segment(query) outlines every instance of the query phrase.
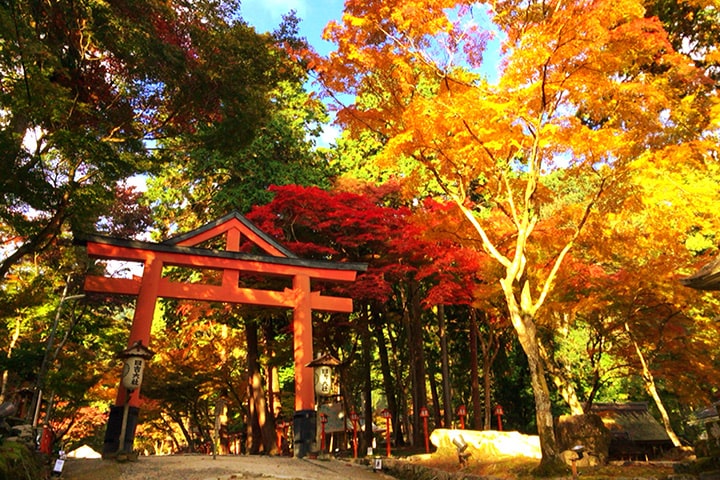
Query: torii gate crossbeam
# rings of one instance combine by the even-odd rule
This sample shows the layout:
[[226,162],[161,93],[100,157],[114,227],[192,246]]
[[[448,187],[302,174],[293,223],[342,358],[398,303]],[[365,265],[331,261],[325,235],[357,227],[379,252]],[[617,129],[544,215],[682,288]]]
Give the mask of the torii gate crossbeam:
[[[159,244],[97,236],[88,236],[79,241],[86,246],[89,257],[101,259],[139,262],[143,264],[143,275],[132,279],[97,276],[86,276],[85,291],[98,293],[136,295],[137,299],[128,345],[140,341],[146,346],[150,345],[151,327],[157,299],[161,297],[230,303],[242,303],[293,309],[293,335],[295,374],[295,413],[314,411],[315,401],[312,368],[307,366],[313,359],[312,336],[312,310],[352,312],[352,300],[348,298],[325,296],[311,290],[311,280],[336,281],[353,281],[358,271],[365,271],[367,264],[330,262],[299,259],[268,237],[240,214],[234,212],[201,228]],[[139,404],[139,389],[129,395],[120,383],[116,402],[108,421],[103,454],[110,456],[119,450],[121,411],[127,401],[132,412],[125,439],[124,451],[132,451]],[[163,276],[165,266],[220,270],[222,274],[221,285],[214,285],[178,282]],[[244,288],[239,286],[240,272],[292,278],[292,287],[281,291]],[[212,250],[194,247],[198,244],[221,235],[225,236],[226,250]],[[269,255],[256,255],[240,253],[239,248],[243,236],[265,251]],[[310,432],[296,432],[296,437],[307,438]]]

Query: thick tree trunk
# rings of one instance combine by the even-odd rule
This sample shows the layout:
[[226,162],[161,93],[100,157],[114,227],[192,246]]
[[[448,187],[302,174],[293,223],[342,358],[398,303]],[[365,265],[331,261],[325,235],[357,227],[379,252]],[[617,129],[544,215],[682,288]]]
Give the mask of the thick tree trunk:
[[245,326],[246,330],[248,371],[248,393],[249,411],[248,420],[251,426],[252,437],[250,447],[250,453],[275,453],[277,449],[274,424],[274,420],[268,411],[264,388],[264,384],[259,363],[258,334],[257,324],[253,321],[248,321]]
[[[545,377],[545,372],[541,355],[536,325],[531,315],[522,310],[516,298],[512,283],[515,279],[506,279],[501,282],[509,310],[510,318],[523,351],[527,357],[535,403],[537,427],[542,457],[540,465],[536,471],[537,475],[544,475],[551,474],[565,467],[558,450],[555,437],[549,390]],[[528,295],[523,290],[521,296]]]

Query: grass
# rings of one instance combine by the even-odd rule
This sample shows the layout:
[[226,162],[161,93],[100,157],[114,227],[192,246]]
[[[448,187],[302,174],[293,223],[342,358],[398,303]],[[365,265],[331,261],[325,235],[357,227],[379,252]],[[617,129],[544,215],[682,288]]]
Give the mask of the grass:
[[3,441],[0,444],[0,480],[36,480],[42,478],[46,475],[43,466],[36,455],[25,445],[21,443],[10,441]]
[[[532,475],[532,471],[538,466],[538,460],[521,457],[507,457],[490,461],[481,461],[470,459],[466,466],[461,466],[456,456],[442,456],[435,454],[420,454],[399,459],[404,462],[432,469],[494,478],[500,480],[526,480],[538,478]],[[665,462],[612,462],[606,465],[595,467],[584,467],[578,468],[580,478],[584,480],[623,479],[664,479],[673,474],[672,464]],[[556,478],[571,478],[571,473],[568,467],[567,474]]]

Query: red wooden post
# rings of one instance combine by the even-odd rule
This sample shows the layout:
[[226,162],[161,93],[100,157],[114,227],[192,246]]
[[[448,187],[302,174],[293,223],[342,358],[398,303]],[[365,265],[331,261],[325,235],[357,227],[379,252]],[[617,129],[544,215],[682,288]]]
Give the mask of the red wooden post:
[[461,405],[458,407],[457,414],[460,419],[460,428],[464,430],[465,428],[465,418],[467,414],[466,408],[465,405]]
[[326,413],[322,413],[320,414],[321,420],[321,453],[325,453],[325,426],[328,421],[328,417]]
[[428,421],[429,413],[427,408],[423,406],[420,410],[420,415],[423,420],[424,437],[425,443],[425,447],[426,453],[430,453],[429,446],[428,425]]
[[357,449],[358,451],[358,446],[357,431],[359,416],[353,409],[350,414],[350,419],[352,423],[353,427],[353,458],[357,458],[358,454]]
[[382,417],[386,419],[386,456],[389,457],[391,456],[391,414],[388,409],[383,409],[381,413]]
[[502,415],[504,415],[503,407],[499,404],[494,407],[494,414],[496,415],[497,419],[498,427],[498,431],[502,431],[503,430],[502,423],[502,418],[501,420]]

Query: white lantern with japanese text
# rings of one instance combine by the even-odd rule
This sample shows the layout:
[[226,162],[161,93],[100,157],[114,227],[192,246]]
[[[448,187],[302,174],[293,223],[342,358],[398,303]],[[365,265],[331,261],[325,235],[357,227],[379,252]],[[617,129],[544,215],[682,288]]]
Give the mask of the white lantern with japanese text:
[[119,355],[124,361],[124,366],[122,380],[122,384],[125,389],[129,391],[134,391],[140,388],[142,381],[145,361],[153,356],[154,352],[143,346],[141,341],[137,341],[129,348]]
[[333,377],[333,368],[326,365],[315,367],[314,371],[315,375],[315,382],[316,394],[322,396],[328,396],[332,395]]
[[124,367],[122,381],[123,386],[128,390],[133,391],[139,388],[142,382],[142,378],[144,367],[144,359],[140,357],[127,357],[124,362]]
[[316,359],[312,362],[308,364],[308,366],[314,368],[314,382],[316,395],[323,397],[330,397],[336,395],[335,381],[334,377],[335,375],[334,370],[341,362],[328,353]]

